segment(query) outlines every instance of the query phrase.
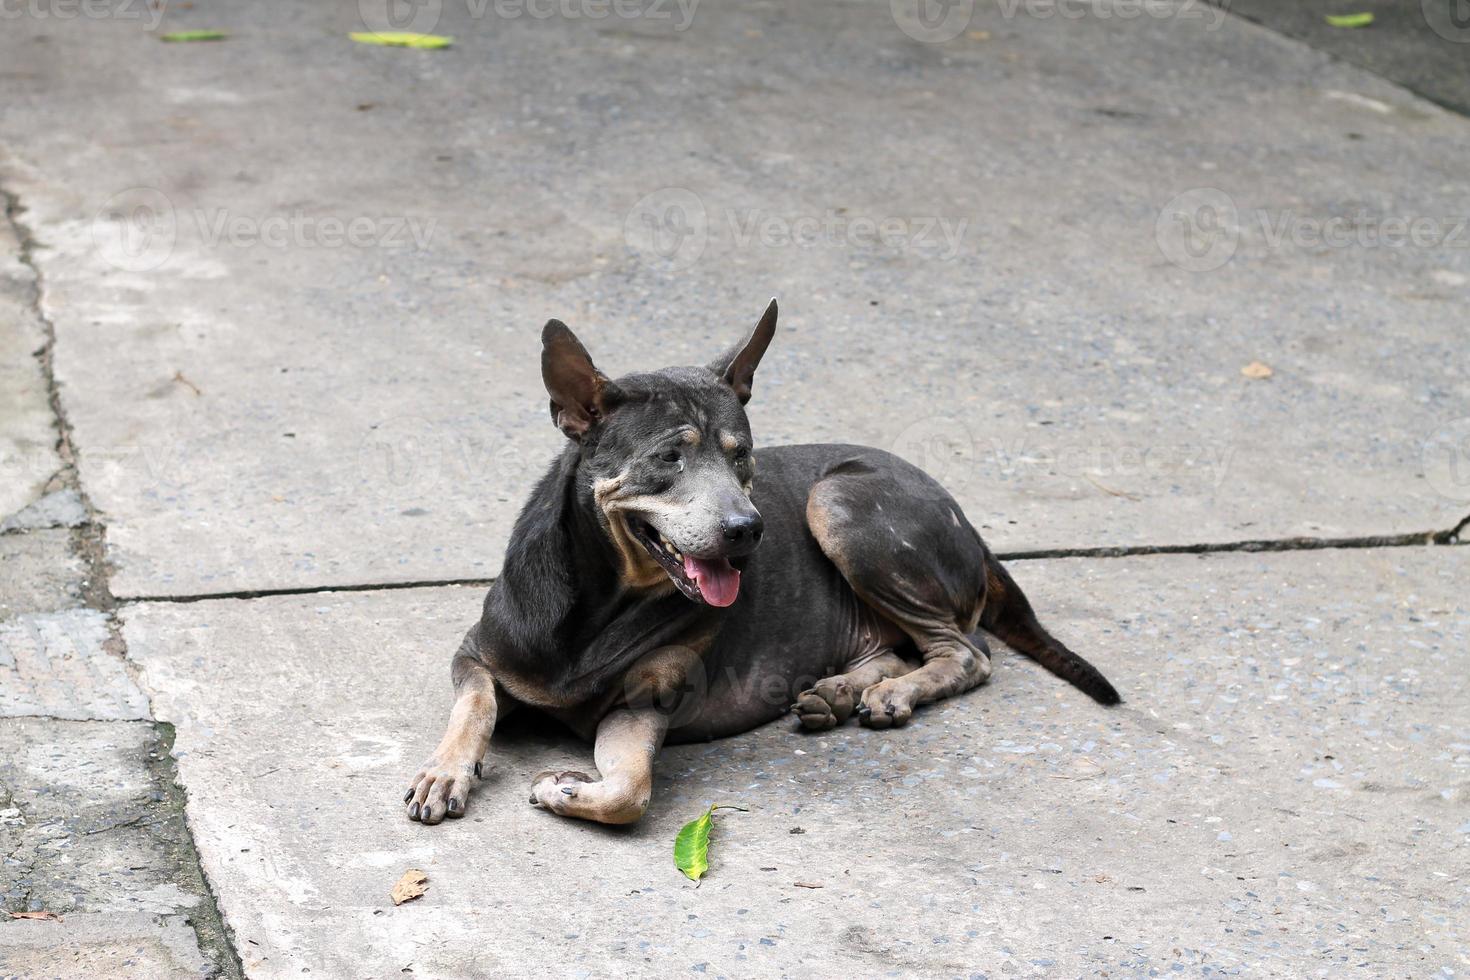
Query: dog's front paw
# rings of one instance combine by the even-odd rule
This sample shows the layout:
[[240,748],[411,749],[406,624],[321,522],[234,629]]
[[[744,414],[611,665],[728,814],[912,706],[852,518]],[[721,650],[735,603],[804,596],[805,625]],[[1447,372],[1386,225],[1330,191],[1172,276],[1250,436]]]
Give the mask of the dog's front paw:
[[539,773],[534,777],[529,800],[530,804],[559,813],[565,811],[570,801],[576,797],[580,788],[593,782],[592,776],[576,771],[555,771],[547,770]]
[[861,724],[869,728],[882,729],[901,726],[907,723],[912,716],[914,695],[912,685],[905,683],[902,678],[890,678],[873,685],[864,691],[857,712]]
[[409,819],[430,825],[437,824],[446,817],[462,817],[466,810],[469,793],[482,772],[481,761],[441,763],[436,755],[430,757],[416,775],[403,798]]

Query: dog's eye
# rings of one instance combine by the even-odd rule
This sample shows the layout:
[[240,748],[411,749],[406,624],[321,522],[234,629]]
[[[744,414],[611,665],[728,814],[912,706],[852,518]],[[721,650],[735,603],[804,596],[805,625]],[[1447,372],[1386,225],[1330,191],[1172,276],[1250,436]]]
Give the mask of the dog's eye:
[[735,461],[743,461],[749,456],[750,450],[744,446],[736,447],[734,454]]
[[671,464],[680,462],[682,456],[678,450],[667,450],[660,455],[660,459]]

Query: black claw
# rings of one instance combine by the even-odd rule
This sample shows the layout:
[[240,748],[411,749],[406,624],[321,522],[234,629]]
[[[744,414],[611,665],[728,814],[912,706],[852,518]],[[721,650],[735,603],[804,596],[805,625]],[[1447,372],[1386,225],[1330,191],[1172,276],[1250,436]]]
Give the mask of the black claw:
[[870,716],[872,712],[872,708],[865,704],[862,704],[857,710],[857,712],[861,717],[866,718]]
[[434,813],[432,804],[426,804],[422,812],[421,817],[422,822],[428,824],[432,824],[436,822],[434,818]]
[[409,809],[409,815],[410,819],[417,820],[420,818],[420,813],[421,811],[420,804],[414,803]]
[[414,793],[414,788],[410,787],[405,794],[403,798],[403,802],[407,803],[412,797]]
[[477,778],[482,777],[482,763],[478,760],[474,765],[474,773]]
[[534,806],[537,804],[537,800],[534,794],[529,797],[529,803]]
[[568,786],[561,787],[561,791],[564,795],[571,796],[575,796],[575,788]]
[[450,814],[460,811],[460,801],[452,797],[448,802],[447,809]]

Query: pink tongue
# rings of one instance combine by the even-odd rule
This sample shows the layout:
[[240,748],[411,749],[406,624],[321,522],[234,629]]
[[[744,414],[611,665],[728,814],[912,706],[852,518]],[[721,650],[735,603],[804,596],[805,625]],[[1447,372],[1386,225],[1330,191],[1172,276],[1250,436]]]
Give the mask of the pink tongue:
[[686,556],[684,560],[684,572],[698,587],[704,599],[711,605],[719,607],[729,607],[737,598],[741,573],[731,565],[727,559],[703,559]]

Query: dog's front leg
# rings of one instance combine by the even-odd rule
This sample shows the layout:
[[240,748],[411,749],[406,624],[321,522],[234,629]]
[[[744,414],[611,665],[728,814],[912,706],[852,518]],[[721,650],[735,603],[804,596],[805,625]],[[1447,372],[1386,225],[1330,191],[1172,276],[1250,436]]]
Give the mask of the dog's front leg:
[[456,654],[452,666],[452,681],[457,695],[446,732],[433,753],[416,774],[404,798],[409,819],[435,825],[447,816],[464,816],[470,790],[481,777],[482,759],[488,748],[497,717],[496,687],[492,676],[467,637],[465,646]]
[[598,780],[579,772],[545,771],[534,777],[530,800],[532,804],[562,815],[612,824],[626,824],[636,822],[646,811],[651,796],[654,758],[661,747],[668,728],[668,716],[651,707],[629,708],[612,710],[598,725],[593,759],[602,778]]

